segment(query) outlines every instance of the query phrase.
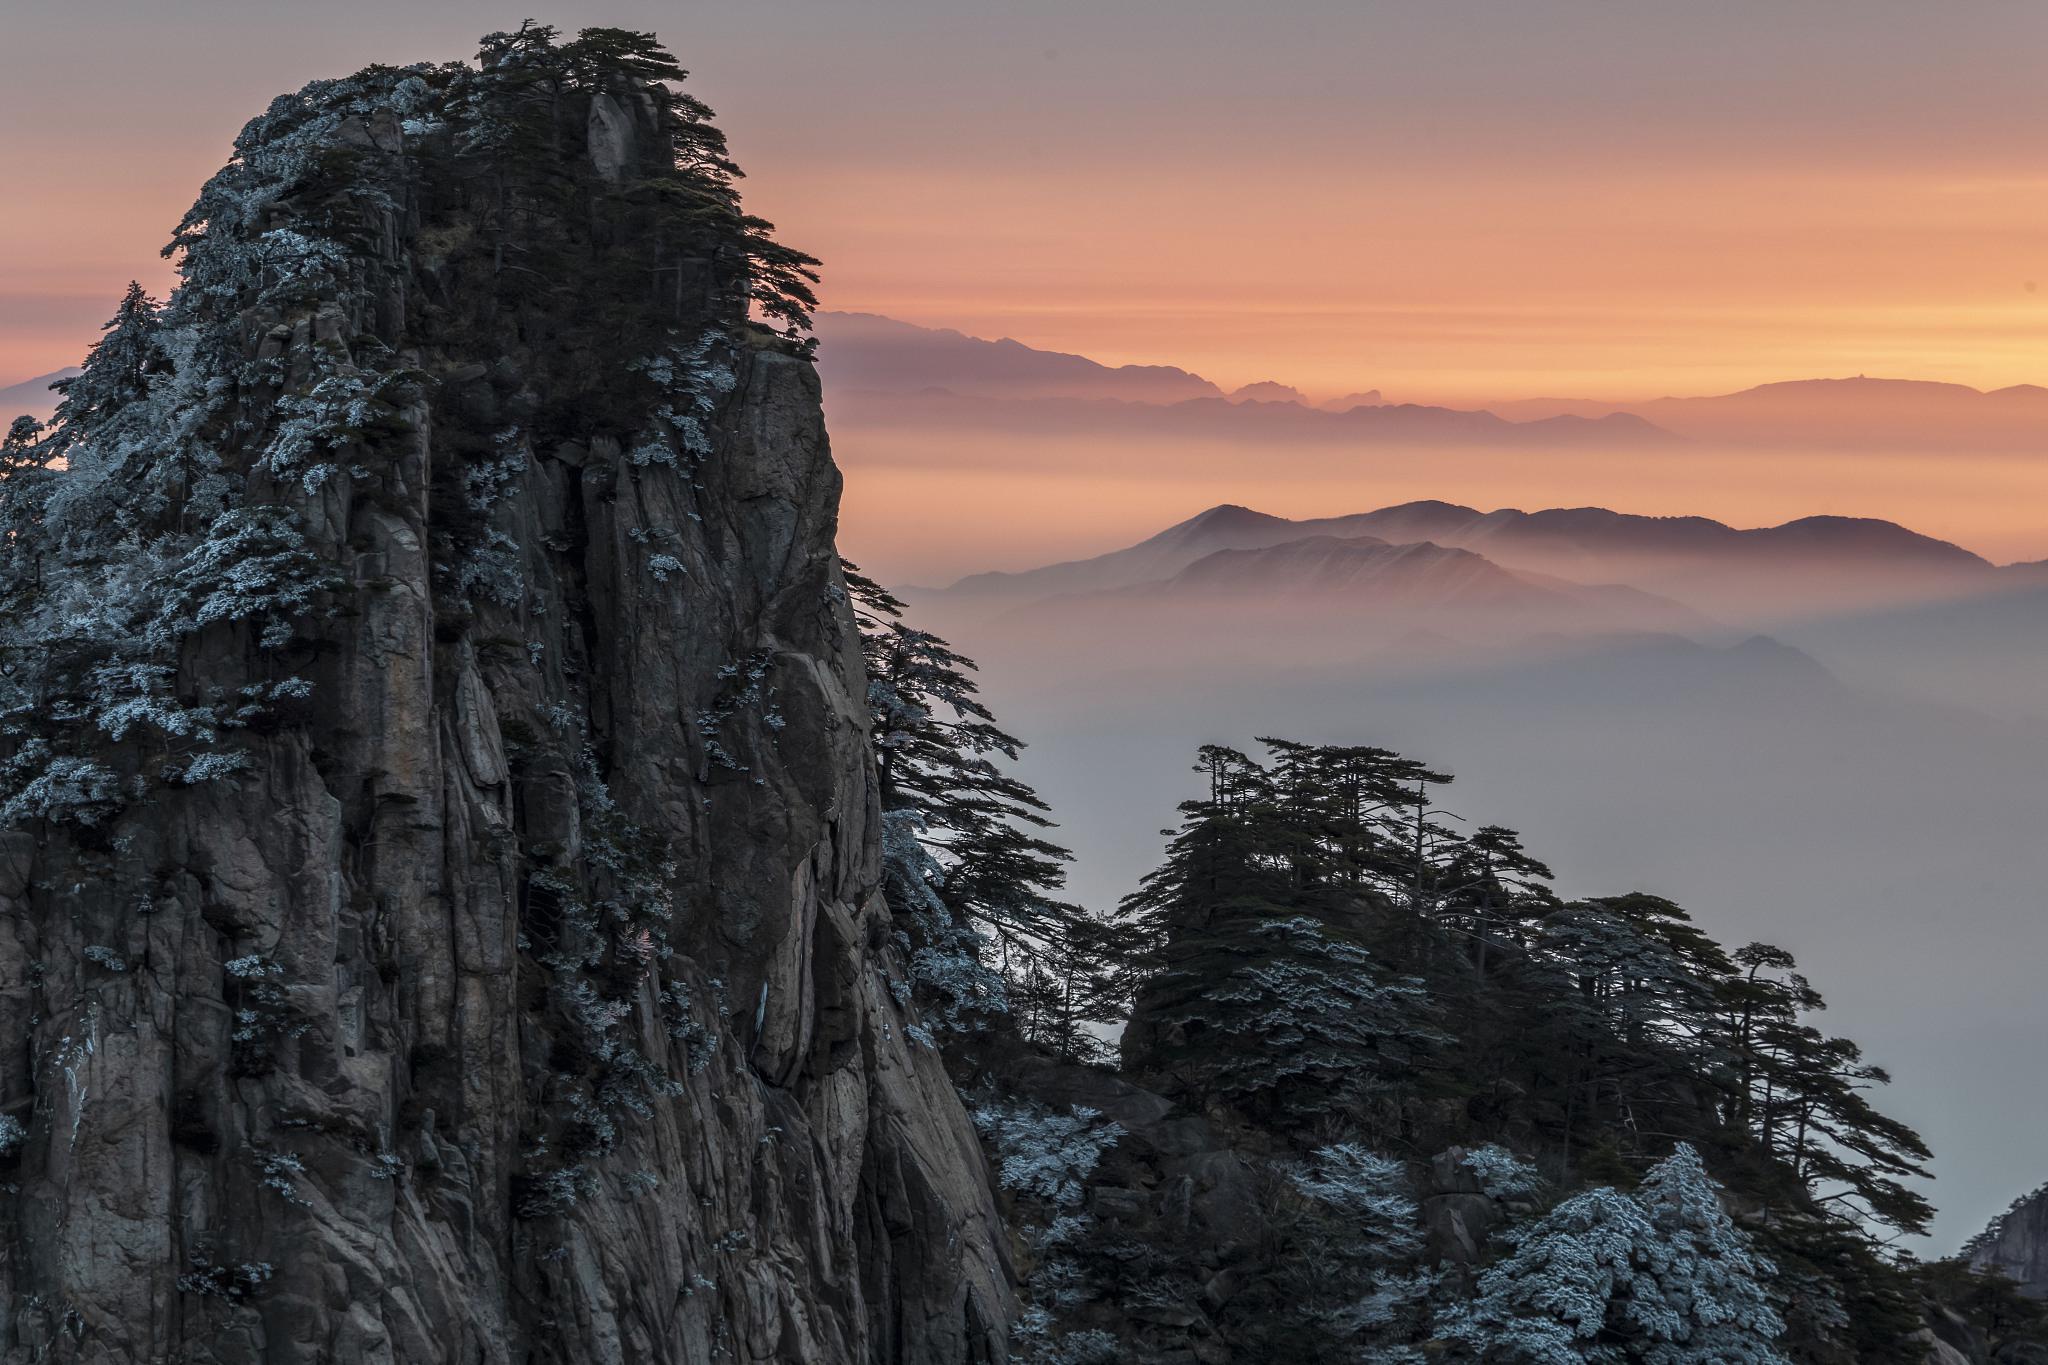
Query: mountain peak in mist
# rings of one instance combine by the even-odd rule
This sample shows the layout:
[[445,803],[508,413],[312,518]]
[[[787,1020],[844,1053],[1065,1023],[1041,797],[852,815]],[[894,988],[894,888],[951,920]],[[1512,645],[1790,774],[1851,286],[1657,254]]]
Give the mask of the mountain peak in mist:
[[1308,406],[1305,395],[1293,386],[1267,380],[1245,384],[1227,395],[1228,401],[1235,404],[1251,402],[1292,404]]
[[1219,504],[1162,531],[1155,539],[1188,539],[1249,533],[1257,534],[1270,529],[1294,525],[1286,519],[1237,504]]
[[1397,544],[1372,536],[1315,535],[1263,547],[1217,550],[1193,562],[1158,587],[1176,593],[1296,596],[1367,596],[1378,605],[1391,598],[1406,604],[1515,605],[1533,603],[1550,595],[1549,591],[1471,551],[1425,541]]
[[1353,392],[1315,404],[1320,410],[1337,413],[1348,412],[1354,408],[1365,406],[1380,406],[1386,402],[1381,390],[1375,389]]
[[937,389],[972,398],[1107,398],[1147,404],[1223,397],[1221,388],[1198,375],[1173,366],[1149,365],[1108,366],[1084,356],[1037,349],[1007,337],[990,341],[952,329],[929,328],[870,313],[821,312],[814,321],[819,342],[818,366],[830,389],[908,393]]
[[1489,405],[1499,414],[1525,421],[1564,416],[1592,419],[1623,413],[1636,415],[1690,440],[1792,448],[2037,450],[2048,445],[2048,388],[2024,383],[1985,392],[1958,382],[1855,376],[1774,381],[1723,394],[1623,402],[1554,398],[1511,401]]
[[1770,527],[1739,529],[1703,516],[1648,517],[1599,507],[1480,510],[1445,501],[1421,500],[1361,513],[1293,521],[1232,503],[1212,507],[1120,551],[1022,572],[972,575],[947,590],[951,594],[1029,599],[1126,587],[1171,578],[1206,556],[1332,538],[1470,550],[1510,570],[1551,576],[1573,585],[1628,584],[1709,609],[1764,592],[1785,603],[1802,598],[1825,602],[1927,597],[1986,587],[2003,572],[1966,549],[1882,520],[1833,516],[1810,516]]

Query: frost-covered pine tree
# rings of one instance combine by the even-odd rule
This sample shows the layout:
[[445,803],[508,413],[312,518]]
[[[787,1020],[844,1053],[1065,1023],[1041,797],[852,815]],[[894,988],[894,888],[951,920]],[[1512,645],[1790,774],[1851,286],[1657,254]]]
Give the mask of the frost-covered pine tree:
[[1352,1142],[1319,1148],[1291,1174],[1291,1183],[1303,1206],[1290,1231],[1292,1253],[1283,1260],[1281,1319],[1286,1331],[1322,1338],[1337,1357],[1364,1365],[1408,1365],[1423,1358],[1417,1343],[1426,1322],[1426,1304],[1436,1277],[1420,1262],[1423,1245],[1417,1210],[1402,1163]]
[[843,567],[861,633],[885,826],[885,891],[909,941],[914,984],[950,1028],[973,1027],[976,1016],[1007,1012],[1028,1039],[1071,1057],[1092,1057],[1102,1049],[1087,1025],[1114,1021],[1124,995],[1113,969],[1119,957],[1117,928],[1058,898],[1069,853],[1039,833],[1052,827],[1046,805],[1011,769],[1023,743],[1000,728],[978,694],[974,664],[938,637],[902,621],[902,602],[850,564]]
[[1693,1148],[1683,1144],[1649,1172],[1634,1195],[1603,1186],[1574,1196],[1516,1236],[1515,1250],[1482,1273],[1471,1299],[1452,1308],[1439,1326],[1440,1337],[1464,1351],[1464,1358],[1507,1365],[1571,1365],[1582,1361],[1613,1365],[1789,1365],[1776,1344],[1784,1328],[1765,1287],[1775,1272],[1721,1208],[1716,1187]]
[[1121,1126],[1082,1106],[1064,1114],[1033,1102],[983,1094],[975,1099],[970,1116],[992,1156],[996,1183],[1006,1202],[1022,1258],[1019,1267],[1024,1308],[1013,1328],[1013,1358],[1027,1365],[1109,1365],[1121,1358],[1114,1336],[1098,1329],[1060,1330],[1060,1317],[1092,1296],[1087,1273],[1075,1254],[1094,1221],[1084,1208],[1086,1187],[1106,1151],[1124,1134]]
[[1314,806],[1295,801],[1273,773],[1235,749],[1205,745],[1197,767],[1209,779],[1206,797],[1182,804],[1184,820],[1162,863],[1123,904],[1123,914],[1146,941],[1147,974],[1123,1046],[1125,1065],[1196,1104],[1222,1103],[1267,1126],[1296,1127],[1351,1109],[1372,1092],[1411,1076],[1420,1060],[1445,1041],[1431,997],[1416,980],[1391,971],[1361,943],[1364,925],[1386,901],[1343,875],[1343,852],[1317,837],[1325,818]]

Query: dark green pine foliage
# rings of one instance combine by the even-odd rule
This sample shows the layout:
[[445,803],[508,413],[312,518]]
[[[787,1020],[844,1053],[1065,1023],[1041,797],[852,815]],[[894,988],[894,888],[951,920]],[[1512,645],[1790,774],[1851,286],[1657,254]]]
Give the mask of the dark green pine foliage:
[[94,344],[80,373],[51,385],[61,396],[53,421],[53,455],[65,456],[87,432],[99,431],[149,395],[150,377],[169,368],[160,346],[161,305],[135,282],[130,283],[113,317],[103,326],[101,338]]
[[[631,293],[640,314],[626,325],[669,325],[703,313],[736,318],[753,311],[802,344],[814,308],[815,260],[772,239],[772,224],[744,212],[735,182],[742,176],[706,106],[679,86],[688,74],[650,33],[614,28],[588,28],[566,43],[554,27],[528,22],[516,30],[482,39],[477,70],[459,89],[461,115],[455,147],[475,198],[488,209],[481,236],[507,302],[562,304],[562,318],[599,336],[614,332],[621,319],[574,306],[572,249],[586,240],[602,246],[612,271],[639,286]],[[589,202],[590,186],[561,154],[595,99],[624,123],[623,101],[654,101],[669,145],[656,149],[624,142],[622,163],[611,169],[602,209]]]
[[1125,936],[1121,928],[1059,898],[1070,854],[1042,834],[1052,826],[1044,801],[1006,765],[1016,762],[1023,743],[1000,727],[978,693],[973,664],[939,637],[905,623],[901,601],[849,564],[843,567],[861,632],[885,825],[885,890],[910,943],[915,985],[949,1026],[972,1029],[1003,1013],[1024,1039],[1072,1059],[1099,1060],[1108,1054],[1100,1029],[1120,1018],[1126,1003]]
[[1627,1143],[1631,1129],[1702,1136],[1714,1118],[1700,1083],[1713,1071],[1704,1029],[1713,1012],[1715,983],[1727,971],[1728,959],[1680,907],[1660,897],[1638,894],[1574,902],[1551,912],[1537,928],[1531,962],[1539,991],[1547,975],[1556,994],[1545,1014],[1547,1031],[1556,1049],[1545,1081],[1561,1119],[1561,1159],[1569,1163],[1587,1143]]
[[1551,873],[1510,828],[1470,824],[1442,803],[1450,777],[1385,749],[1263,740],[1264,761],[1218,745],[1199,751],[1204,793],[1185,805],[1162,862],[1121,909],[1139,944],[1140,985],[1122,1049],[1127,1069],[1221,1122],[1255,1152],[1305,1154],[1331,1141],[1418,1155],[1489,1144],[1534,1156],[1554,1197],[1602,1185],[1626,1192],[1683,1143],[1692,1146],[1728,1191],[1729,1209],[1776,1269],[1768,1285],[1790,1358],[1822,1365],[1912,1358],[1924,1296],[1968,1297],[1963,1286],[1930,1291],[1887,1247],[1879,1231],[1920,1232],[1931,1210],[1914,1185],[1927,1175],[1925,1143],[1870,1099],[1887,1078],[1850,1043],[1812,1025],[1824,1003],[1784,950],[1756,943],[1729,953],[1672,901],[1640,892],[1565,902],[1550,888]]
[[1314,751],[1275,744],[1277,761],[1270,770],[1232,748],[1203,747],[1197,769],[1207,777],[1207,796],[1182,805],[1183,822],[1162,864],[1124,904],[1123,913],[1150,945],[1149,971],[1124,1043],[1124,1065],[1200,1107],[1223,1102],[1262,1122],[1286,1128],[1352,1110],[1386,1088],[1402,1084],[1444,1039],[1436,1024],[1436,1010],[1418,981],[1389,971],[1365,946],[1372,920],[1385,915],[1385,897],[1358,873],[1369,842],[1349,817],[1348,792],[1331,801]]
[[1116,1058],[1115,1031],[1129,1011],[1133,978],[1130,970],[1131,938],[1121,924],[1078,907],[1062,907],[1069,912],[1042,921],[1031,952],[1011,957],[1006,966],[1010,1018],[1023,1040],[1050,1049],[1055,1055],[1078,1061],[1109,1063]]

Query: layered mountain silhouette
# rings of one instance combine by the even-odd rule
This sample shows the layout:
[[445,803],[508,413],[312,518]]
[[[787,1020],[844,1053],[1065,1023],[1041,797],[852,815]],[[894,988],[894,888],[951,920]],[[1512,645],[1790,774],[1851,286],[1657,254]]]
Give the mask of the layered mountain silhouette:
[[1515,421],[1490,412],[1382,402],[1376,391],[1354,394],[1334,404],[1311,406],[1299,389],[1265,380],[1228,392],[1201,376],[1171,366],[1106,366],[1082,356],[1038,350],[1009,339],[987,340],[944,329],[924,328],[872,314],[822,313],[816,319],[820,367],[833,420],[874,427],[912,423],[1057,436],[1084,434],[1185,439],[1231,438],[1293,444],[1572,448],[1652,448],[1674,444],[1675,438],[1626,412],[1588,418],[1569,413]]
[[922,424],[1046,437],[1087,436],[1192,441],[1221,439],[1288,448],[1394,445],[1413,450],[1437,448],[1486,448],[1655,450],[1680,444],[1679,439],[1632,414],[1619,413],[1593,419],[1570,415],[1514,422],[1490,412],[1411,404],[1359,405],[1342,412],[1310,407],[1296,401],[1272,402],[1223,396],[1167,403],[1048,396],[1026,399],[965,395],[935,387],[915,392],[830,391],[827,400],[833,418],[871,427]]
[[1489,606],[1523,606],[1546,595],[1536,584],[1470,551],[1427,543],[1393,544],[1377,538],[1318,535],[1257,549],[1225,549],[1202,557],[1156,587],[1168,593],[1224,594],[1273,593],[1308,595],[1399,597],[1421,605],[1479,604]]
[[[968,421],[1051,432],[1097,430],[1215,435],[1220,431],[1287,439],[1444,441],[1475,445],[1572,443],[1653,446],[1678,441],[1787,448],[2048,451],[2048,388],[2026,384],[1984,392],[1961,384],[1860,376],[1786,381],[1721,395],[1629,401],[1565,398],[1492,401],[1475,410],[1389,403],[1377,388],[1315,402],[1289,383],[1267,379],[1229,391],[1199,374],[1171,366],[1106,366],[1083,356],[1040,350],[1010,339],[988,340],[869,314],[826,313],[819,316],[820,366],[836,415],[869,419]],[[1233,415],[1178,405],[1214,399],[1243,410]],[[1316,415],[1343,417],[1361,409],[1372,414],[1352,424],[1317,422]],[[1029,401],[1025,409],[989,410],[991,400]],[[1135,411],[1086,405],[1089,399],[1138,405]]]
[[1224,390],[1202,377],[1171,366],[1107,366],[1082,356],[1039,350],[1010,339],[984,340],[949,329],[926,328],[874,314],[825,312],[815,318],[819,370],[831,393],[875,392],[897,394],[939,389],[961,396],[983,398],[1104,398],[1146,403],[1172,403],[1195,398],[1222,398]]
[[1669,397],[1640,402],[1541,399],[1490,404],[1491,409],[1508,418],[1531,420],[1570,415],[1592,419],[1626,412],[1691,440],[1737,444],[1843,448],[1913,448],[2048,451],[2048,388],[2028,384],[1984,391],[1956,383],[1858,377],[1778,382],[1713,397]]
[[1302,392],[1292,386],[1268,380],[1247,384],[1231,392],[1228,396],[1233,402],[1265,402],[1297,404],[1307,406],[1309,401]]
[[1354,624],[1369,617],[1450,639],[1483,621],[1494,628],[1509,627],[1517,640],[1544,629],[1580,635],[1614,632],[1714,629],[1714,623],[1676,602],[1625,586],[1579,584],[1551,576],[1509,569],[1474,551],[1426,542],[1395,543],[1369,536],[1314,535],[1260,547],[1215,550],[1160,580],[1036,601],[1025,609],[1033,615],[1103,618],[1166,613],[1224,621],[1247,610],[1285,631],[1304,621]]
[[1345,412],[1360,406],[1376,406],[1384,404],[1385,400],[1381,390],[1371,389],[1351,393],[1315,404],[1323,410],[1335,412]]
[[955,583],[947,595],[1028,600],[1054,595],[1119,588],[1172,577],[1207,556],[1315,540],[1349,542],[1364,536],[1381,543],[1474,551],[1502,569],[1549,574],[1576,584],[1625,583],[1710,609],[1731,597],[1778,591],[1787,599],[1851,600],[1961,595],[2023,581],[1967,550],[1882,520],[1814,516],[1767,528],[1739,529],[1702,517],[1648,517],[1595,508],[1483,511],[1446,502],[1421,501],[1338,517],[1293,521],[1232,504],[1214,507],[1137,544],[1099,557],[1021,572],[977,574]]

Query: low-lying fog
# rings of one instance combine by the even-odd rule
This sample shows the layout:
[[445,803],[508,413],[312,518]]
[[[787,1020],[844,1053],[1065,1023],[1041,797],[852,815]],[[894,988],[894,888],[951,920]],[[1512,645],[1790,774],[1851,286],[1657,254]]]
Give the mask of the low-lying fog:
[[827,396],[834,454],[846,472],[842,549],[889,582],[941,585],[974,571],[1021,568],[1096,553],[1140,539],[1168,523],[1218,503],[1242,502],[1279,515],[1309,518],[1432,497],[1489,508],[1599,506],[1645,514],[1707,516],[1741,526],[1767,525],[1818,512],[1888,518],[2002,561],[2048,558],[2048,458],[2007,453],[1790,451],[1766,448],[1562,450],[1299,447],[1201,439],[1081,438],[907,422],[891,425],[843,421]]
[[[1946,1251],[2048,1175],[2048,1090],[2040,1058],[2048,1034],[2048,566],[1996,567],[2048,558],[2048,392],[1854,378],[1796,382],[1712,397],[1636,403],[1522,402],[1475,413],[1402,406],[1399,395],[1308,405],[1275,386],[1236,396],[1182,369],[1118,367],[876,318],[825,315],[821,356],[835,451],[847,474],[841,547],[884,583],[941,586],[969,574],[1022,570],[1132,547],[1109,561],[910,596],[913,618],[976,657],[999,718],[1030,743],[1024,768],[1061,819],[1077,898],[1108,908],[1153,865],[1201,742],[1248,746],[1261,734],[1398,748],[1460,775],[1449,808],[1475,822],[1517,826],[1572,896],[1648,889],[1681,901],[1724,944],[1764,938],[1793,950],[1834,1007],[1825,1022],[1895,1073],[1887,1107],[1923,1130],[1938,1154],[1936,1247]],[[1530,518],[1481,512],[1591,508],[1766,528],[1812,516],[1882,518],[1910,529],[1823,519],[1750,536],[1695,521],[1650,522],[1581,511]]]
[[[1030,744],[1023,770],[1053,806],[1072,849],[1075,898],[1109,907],[1153,864],[1178,801],[1192,794],[1191,755],[1203,741],[1249,746],[1261,734],[1398,748],[1458,774],[1447,808],[1475,823],[1507,823],[1556,868],[1565,895],[1650,890],[1677,900],[1729,946],[1760,938],[1790,948],[1832,1004],[1824,1026],[1857,1039],[1896,1079],[1885,1105],[1926,1134],[1938,1157],[1936,1248],[1946,1251],[2048,1173],[2048,1095],[2039,1058],[2048,1030],[2048,592],[1995,580],[1963,601],[1841,604],[1758,577],[1665,574],[1656,594],[1575,593],[1540,577],[1520,597],[1455,556],[1453,578],[1349,576],[1340,582],[1254,581],[1258,554],[1212,562],[1177,589],[1149,585],[1030,601],[976,594],[913,595],[912,615],[975,657],[997,716]],[[1808,581],[1858,581],[1852,565],[1816,566]],[[1245,581],[1217,584],[1218,564]]]

